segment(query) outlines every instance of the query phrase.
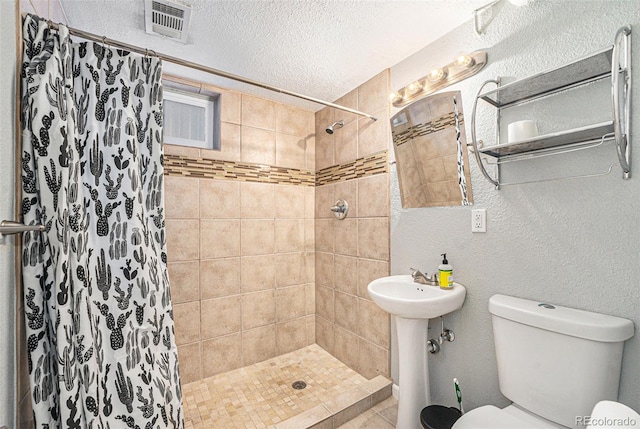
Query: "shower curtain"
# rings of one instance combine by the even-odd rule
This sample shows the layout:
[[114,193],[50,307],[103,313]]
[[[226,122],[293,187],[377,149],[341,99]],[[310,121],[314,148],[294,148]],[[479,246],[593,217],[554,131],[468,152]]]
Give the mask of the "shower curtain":
[[180,428],[184,427],[177,355],[167,272],[163,201],[161,61],[91,42],[73,43],[66,27],[61,25],[57,33],[50,30],[46,22],[28,14],[23,23],[22,111],[23,140],[22,161],[22,209],[25,224],[45,224],[46,233],[25,233],[22,254],[28,363],[36,428],[131,428],[135,429]]

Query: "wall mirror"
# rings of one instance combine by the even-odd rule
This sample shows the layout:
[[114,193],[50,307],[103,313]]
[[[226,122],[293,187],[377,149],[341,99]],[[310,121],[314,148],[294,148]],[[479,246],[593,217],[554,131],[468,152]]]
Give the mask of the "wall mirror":
[[461,95],[459,90],[432,95],[417,101],[406,107],[391,118],[391,126],[402,204],[404,208],[469,205],[473,203],[467,146],[464,126]]

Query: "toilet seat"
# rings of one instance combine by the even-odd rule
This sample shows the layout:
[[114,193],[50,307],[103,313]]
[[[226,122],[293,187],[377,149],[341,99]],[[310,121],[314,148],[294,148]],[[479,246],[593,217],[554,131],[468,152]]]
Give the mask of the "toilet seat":
[[562,426],[552,423],[540,417],[536,417],[512,405],[504,409],[498,408],[492,405],[487,405],[475,409],[465,414],[454,424],[452,429],[553,429],[562,428]]

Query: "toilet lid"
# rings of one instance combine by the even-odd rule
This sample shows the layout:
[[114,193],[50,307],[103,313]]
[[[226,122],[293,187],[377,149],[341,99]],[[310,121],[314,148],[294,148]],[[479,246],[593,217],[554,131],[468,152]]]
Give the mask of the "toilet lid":
[[498,428],[503,429],[537,429],[556,428],[559,426],[547,424],[544,420],[533,422],[529,419],[520,418],[512,413],[491,405],[477,408],[465,414],[454,424],[452,429],[494,429]]

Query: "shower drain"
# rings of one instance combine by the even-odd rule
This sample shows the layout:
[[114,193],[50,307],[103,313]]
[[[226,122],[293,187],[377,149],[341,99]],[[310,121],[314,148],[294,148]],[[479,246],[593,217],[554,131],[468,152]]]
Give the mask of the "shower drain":
[[300,390],[304,389],[307,386],[305,382],[303,381],[296,381],[292,383],[292,385],[293,389]]

